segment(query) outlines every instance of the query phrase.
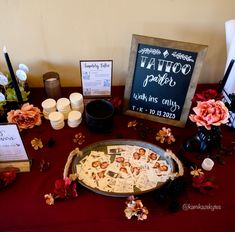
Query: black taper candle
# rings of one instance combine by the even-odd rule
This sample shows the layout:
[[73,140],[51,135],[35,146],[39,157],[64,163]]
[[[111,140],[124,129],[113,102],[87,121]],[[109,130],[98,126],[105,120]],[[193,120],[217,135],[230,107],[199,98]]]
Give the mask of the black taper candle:
[[18,100],[19,104],[22,104],[23,102],[22,96],[20,90],[15,76],[14,71],[12,67],[10,59],[8,54],[7,51],[6,47],[4,47],[3,50],[5,58],[8,68],[8,70],[9,70],[12,81],[13,86]]
[[218,93],[221,93],[225,85],[230,73],[234,63],[234,59],[231,59],[231,60],[228,67],[226,71],[223,79],[220,83],[218,90]]

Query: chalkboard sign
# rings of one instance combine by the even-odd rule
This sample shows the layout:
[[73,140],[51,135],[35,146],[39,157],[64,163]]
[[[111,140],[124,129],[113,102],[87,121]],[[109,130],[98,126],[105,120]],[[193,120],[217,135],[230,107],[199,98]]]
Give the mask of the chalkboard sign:
[[132,43],[130,56],[128,77],[125,85],[124,104],[124,113],[134,116],[150,120],[177,126],[182,127],[184,126],[187,120],[191,104],[191,100],[194,94],[205,54],[208,46],[202,45],[168,40],[149,37],[136,35],[133,35],[132,39]]

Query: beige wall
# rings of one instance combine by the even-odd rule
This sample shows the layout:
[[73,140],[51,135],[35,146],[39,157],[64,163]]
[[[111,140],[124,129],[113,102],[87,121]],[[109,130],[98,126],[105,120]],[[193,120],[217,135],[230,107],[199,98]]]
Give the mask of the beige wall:
[[[62,86],[80,86],[80,79],[79,60],[84,59],[114,59],[114,73],[113,81],[114,85],[124,84],[127,73],[130,47],[132,34],[137,34],[169,39],[209,45],[206,58],[199,82],[204,83],[218,82],[222,78],[226,59],[226,52],[224,28],[224,22],[229,19],[235,18],[235,0],[230,0],[105,0],[0,0],[0,49],[6,44],[14,69],[20,63],[26,63],[30,68],[29,86],[42,86],[42,74],[48,71],[54,70],[60,73]],[[0,57],[0,71],[7,71],[3,54]]]

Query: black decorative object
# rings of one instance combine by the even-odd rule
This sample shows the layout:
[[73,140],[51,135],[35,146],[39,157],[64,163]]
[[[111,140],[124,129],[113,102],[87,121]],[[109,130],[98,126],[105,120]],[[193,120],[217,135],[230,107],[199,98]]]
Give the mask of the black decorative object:
[[13,67],[12,67],[10,59],[6,49],[6,47],[4,47],[3,50],[5,58],[9,71],[12,81],[13,86],[18,100],[19,104],[22,104],[23,103],[23,99],[18,85],[14,72]]
[[203,152],[210,151],[215,148],[221,147],[221,143],[222,135],[220,126],[213,126],[212,125],[211,130],[207,130],[205,127],[201,126],[198,127],[198,132],[195,134],[184,143],[184,149],[188,151],[196,151]]
[[110,132],[113,126],[114,106],[108,101],[103,99],[98,99],[96,100],[90,101],[86,106],[85,110],[86,120],[86,121],[88,128],[95,132],[101,133],[105,133]]
[[185,167],[190,167],[195,165],[192,161],[185,157],[185,154],[187,151],[192,152],[198,152],[197,159],[202,160],[207,157],[218,162],[219,164],[224,165],[225,163],[221,156],[228,156],[232,155],[234,151],[233,152],[234,149],[224,147],[222,143],[222,136],[221,127],[219,126],[213,126],[212,125],[211,130],[208,130],[204,127],[198,127],[198,132],[191,137],[187,140],[185,142],[181,147],[178,153],[178,155]]

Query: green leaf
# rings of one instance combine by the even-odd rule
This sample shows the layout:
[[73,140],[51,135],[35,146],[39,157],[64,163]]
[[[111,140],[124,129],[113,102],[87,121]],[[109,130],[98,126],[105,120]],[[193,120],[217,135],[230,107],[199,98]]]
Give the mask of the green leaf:
[[[9,101],[18,101],[14,88],[7,88],[6,93],[6,99]],[[30,93],[30,91],[26,92],[23,88],[24,87],[20,87],[20,91],[22,96],[23,101],[27,101],[28,99],[28,97]]]
[[23,87],[20,87],[20,89],[23,101],[27,101],[28,99],[28,97],[30,93],[30,91],[26,92]]
[[18,100],[15,92],[14,88],[7,88],[6,93],[6,99],[9,101],[17,101]]

